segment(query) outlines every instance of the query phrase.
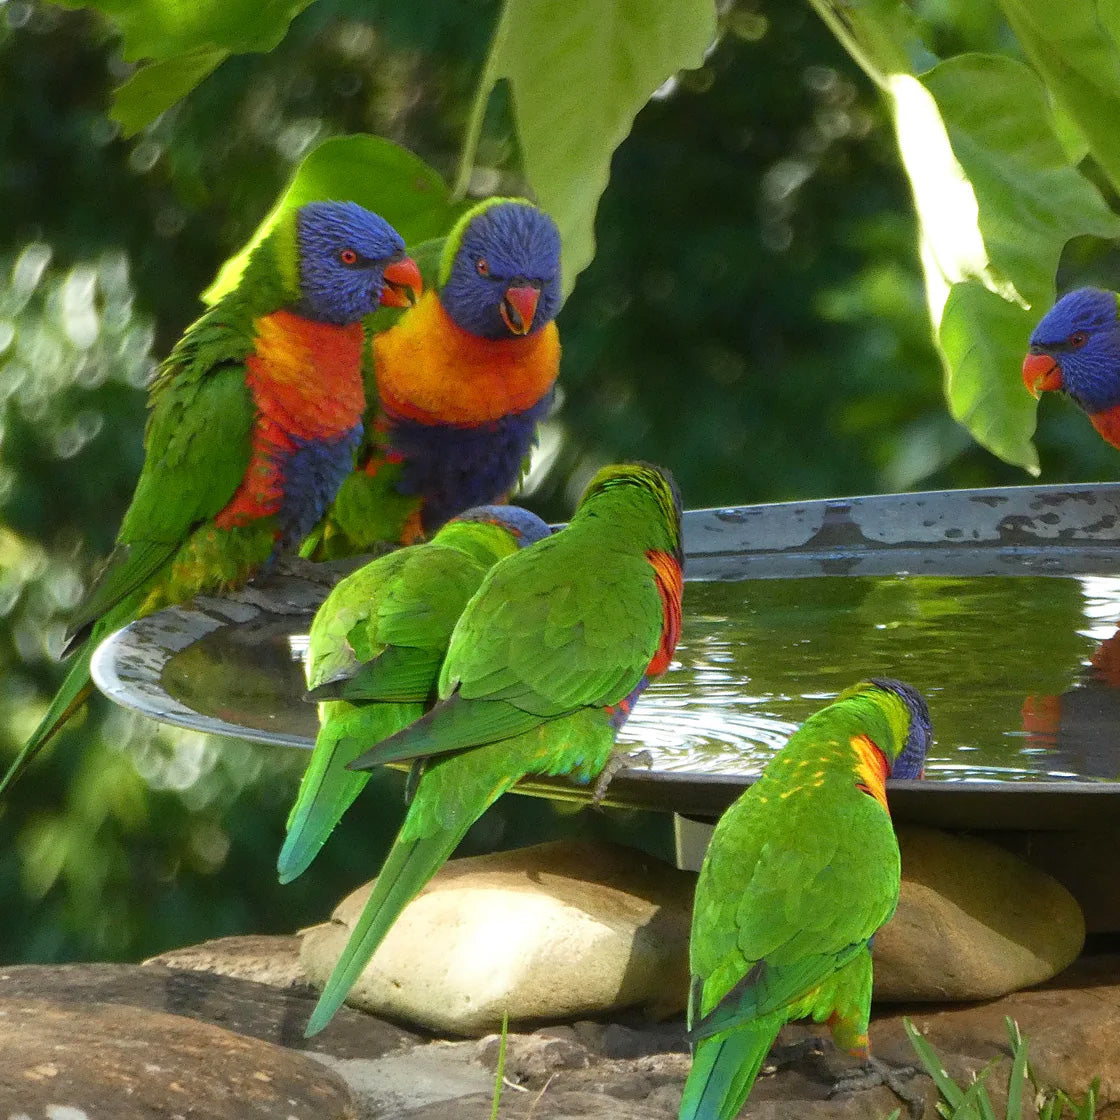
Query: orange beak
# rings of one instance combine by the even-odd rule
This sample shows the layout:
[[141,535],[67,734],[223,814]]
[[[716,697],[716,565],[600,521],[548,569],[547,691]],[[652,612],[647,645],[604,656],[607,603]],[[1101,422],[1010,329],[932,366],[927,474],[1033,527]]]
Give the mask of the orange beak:
[[540,294],[536,287],[526,285],[508,288],[503,299],[500,309],[501,317],[512,334],[520,336],[527,334],[532,326]]
[[1049,354],[1031,352],[1025,358],[1022,365],[1022,374],[1024,383],[1033,396],[1038,398],[1043,391],[1058,390],[1063,388],[1062,371],[1055,359]]
[[419,267],[411,257],[406,256],[391,263],[383,270],[383,284],[380,302],[383,306],[407,308],[415,304],[423,289],[423,283]]

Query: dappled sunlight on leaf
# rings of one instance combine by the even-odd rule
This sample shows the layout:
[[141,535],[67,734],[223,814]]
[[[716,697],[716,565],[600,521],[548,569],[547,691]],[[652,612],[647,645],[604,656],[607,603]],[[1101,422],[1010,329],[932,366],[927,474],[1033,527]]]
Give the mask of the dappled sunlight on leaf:
[[932,322],[939,326],[950,287],[967,279],[975,279],[1003,299],[1025,308],[1027,304],[1010,280],[995,276],[979,224],[979,205],[973,185],[955,155],[935,100],[921,83],[909,74],[892,74],[887,80],[887,89],[893,101],[894,116],[901,157],[909,177],[920,222],[921,250]]

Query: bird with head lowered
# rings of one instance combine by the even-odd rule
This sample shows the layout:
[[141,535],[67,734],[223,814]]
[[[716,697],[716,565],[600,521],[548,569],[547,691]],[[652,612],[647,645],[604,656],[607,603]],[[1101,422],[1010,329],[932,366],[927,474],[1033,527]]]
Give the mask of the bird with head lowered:
[[512,505],[472,507],[447,523],[430,541],[398,549],[370,562],[335,585],[312,622],[306,661],[309,697],[319,702],[320,730],[288,821],[287,834],[277,863],[281,882],[289,882],[305,870],[369,778],[369,772],[346,769],[351,760],[420,717],[436,695],[440,670],[455,624],[490,568],[499,560],[550,535],[548,526],[531,512]]
[[456,622],[439,677],[439,702],[422,718],[382,741],[349,764],[356,769],[423,758],[425,765],[407,814],[360,917],[314,1011],[307,1030],[311,1035],[327,1024],[405,906],[451,854],[471,826],[494,801],[527,774],[565,775],[583,784],[609,773],[615,738],[642,689],[669,666],[681,630],[682,560],[679,493],[667,472],[645,463],[606,466],[592,478],[568,527],[494,564]]
[[880,1077],[905,1094],[888,1067],[871,1059],[868,1037],[872,980],[871,937],[894,913],[900,891],[900,856],[887,802],[886,779],[891,776],[920,777],[931,733],[927,702],[914,688],[892,679],[870,679],[856,684],[803,723],[760,776],[722,816],[713,833],[697,882],[690,945],[691,984],[688,1013],[693,1056],[680,1111],[680,1120],[731,1120],[738,1115],[783,1024],[803,1017],[827,1023],[837,1044],[870,1067],[859,1074],[864,1084]]

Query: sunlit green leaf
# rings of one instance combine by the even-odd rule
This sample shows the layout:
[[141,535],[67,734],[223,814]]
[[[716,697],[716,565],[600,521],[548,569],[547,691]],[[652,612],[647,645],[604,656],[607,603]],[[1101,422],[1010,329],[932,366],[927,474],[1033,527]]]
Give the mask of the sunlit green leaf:
[[[889,101],[904,166],[911,183],[921,229],[921,252],[934,335],[943,359],[950,411],[981,443],[1003,459],[1038,473],[1037,453],[1031,441],[1034,408],[1019,382],[1019,368],[1031,329],[1054,299],[1054,276],[1064,244],[1077,235],[1119,236],[1120,224],[1091,183],[1073,165],[1084,143],[1095,144],[1089,128],[1069,100],[1059,131],[1046,88],[1032,69],[1002,55],[960,54],[918,75],[914,74],[915,34],[900,0],[869,0],[856,4],[810,0],[817,11]],[[1053,32],[1065,18],[1065,5],[1048,5],[1040,24]],[[1007,0],[1027,11],[1043,12],[1043,0]],[[1109,72],[1105,47],[1098,43],[1104,75]],[[1110,13],[1120,0],[1109,0]]]
[[117,90],[112,114],[121,125],[126,136],[136,133],[153,119],[187,94],[229,56],[225,49],[204,47],[166,60],[154,62],[141,67]]
[[113,113],[128,133],[136,131],[189,91],[230,53],[269,51],[282,40],[292,19],[313,0],[56,0],[64,6],[95,8],[107,16],[122,34],[122,56],[128,61],[148,63],[118,90]]
[[458,190],[466,188],[485,105],[496,82],[504,79],[510,83],[514,118],[525,172],[538,201],[556,220],[562,235],[565,294],[595,254],[594,221],[599,200],[607,184],[613,152],[629,133],[635,116],[659,87],[681,69],[698,67],[717,32],[713,0],[570,0],[562,5],[546,0],[506,0],[476,100]]
[[1113,0],[1091,3],[1055,3],[1051,0],[999,0],[1002,7],[1027,56],[1087,140],[1090,151],[1116,187],[1120,190],[1120,132],[1115,123],[1120,115],[1120,49],[1116,40],[1120,31],[1120,6]]
[[[1120,235],[1120,222],[1108,209],[1095,187],[1072,166],[1055,132],[1043,86],[1030,68],[1002,56],[961,55],[938,65],[921,78],[940,112],[952,152],[965,179],[952,185],[961,197],[973,192],[975,210],[970,220],[967,206],[945,206],[948,188],[925,198],[917,183],[933,170],[909,160],[907,169],[914,183],[925,244],[923,256],[936,334],[945,360],[950,409],[982,444],[1007,460],[1037,472],[1037,456],[1031,442],[1033,403],[1022,388],[1019,367],[1033,325],[1054,300],[1054,277],[1063,247],[1070,238],[1085,233],[1107,238]],[[938,308],[938,287],[945,292],[943,305]],[[936,148],[926,136],[926,152]]]
[[202,297],[211,304],[236,285],[252,247],[259,243],[282,213],[312,200],[352,200],[380,214],[396,228],[409,246],[443,235],[465,207],[465,203],[453,203],[443,179],[420,158],[388,140],[366,134],[327,139],[303,159],[280,199],[255,232],[247,245],[223,265],[215,281]]

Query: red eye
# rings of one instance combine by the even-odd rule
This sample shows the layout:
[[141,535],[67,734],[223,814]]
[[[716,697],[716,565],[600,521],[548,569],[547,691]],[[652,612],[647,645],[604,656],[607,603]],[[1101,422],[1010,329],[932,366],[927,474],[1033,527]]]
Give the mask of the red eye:
[[481,276],[487,276],[489,273],[489,266],[485,258],[479,258],[476,263],[476,271]]
[[1081,348],[1087,343],[1088,339],[1087,333],[1083,331],[1077,331],[1070,335],[1068,341],[1070,346],[1074,348]]
[[341,250],[338,256],[341,263],[347,266],[352,266],[358,263],[358,253],[354,250],[350,248],[346,248]]

